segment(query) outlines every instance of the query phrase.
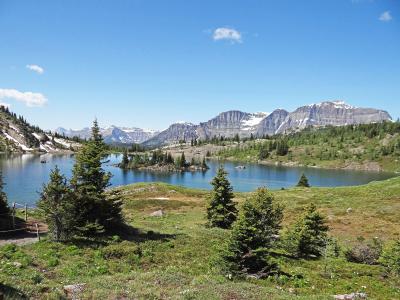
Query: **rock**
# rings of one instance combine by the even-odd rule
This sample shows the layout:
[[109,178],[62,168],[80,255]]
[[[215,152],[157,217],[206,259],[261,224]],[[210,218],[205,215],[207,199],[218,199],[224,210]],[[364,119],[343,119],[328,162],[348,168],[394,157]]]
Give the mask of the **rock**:
[[161,217],[165,214],[164,213],[162,210],[158,210],[153,212],[150,214],[150,216],[155,217]]
[[13,262],[13,266],[18,267],[16,268],[21,268],[22,266],[23,265],[19,262]]
[[346,213],[348,213],[348,214],[352,212],[352,208],[347,208]]
[[362,293],[356,292],[354,293],[349,294],[333,295],[334,299],[341,300],[345,300],[362,299],[367,299],[367,295],[366,293]]
[[82,283],[83,284],[79,284],[67,285],[63,287],[64,292],[67,298],[70,299],[76,300],[81,299],[80,296],[83,291],[84,291],[86,284]]

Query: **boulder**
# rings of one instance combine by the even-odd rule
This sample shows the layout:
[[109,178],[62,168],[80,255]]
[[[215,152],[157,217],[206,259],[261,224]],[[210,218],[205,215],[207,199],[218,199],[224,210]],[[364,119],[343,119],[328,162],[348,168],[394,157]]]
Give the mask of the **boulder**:
[[155,217],[161,217],[165,214],[164,213],[162,210],[158,210],[153,212],[150,214],[150,216]]
[[77,300],[82,298],[80,297],[85,288],[85,285],[87,285],[83,283],[81,284],[65,285],[63,288],[65,294],[67,298],[68,299],[70,299]]
[[348,300],[363,299],[367,299],[367,294],[365,293],[356,292],[354,293],[349,294],[333,295],[334,299],[339,300]]

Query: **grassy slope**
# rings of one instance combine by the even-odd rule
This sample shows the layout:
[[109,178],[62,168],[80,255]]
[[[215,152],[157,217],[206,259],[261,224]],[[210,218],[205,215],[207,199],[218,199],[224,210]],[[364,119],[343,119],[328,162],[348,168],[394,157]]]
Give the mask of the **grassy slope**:
[[[132,185],[119,188],[125,199],[125,213],[127,222],[140,229],[134,240],[116,241],[106,241],[104,245],[84,245],[78,246],[53,243],[46,241],[19,248],[14,252],[4,247],[0,250],[0,282],[30,296],[44,297],[60,295],[63,284],[87,282],[87,297],[102,299],[118,297],[149,299],[171,298],[176,299],[293,299],[296,294],[296,299],[331,299],[332,294],[360,291],[366,291],[372,299],[398,299],[400,295],[399,280],[382,277],[383,269],[379,266],[370,266],[345,262],[344,258],[314,261],[296,260],[284,257],[280,258],[282,269],[286,272],[297,276],[295,280],[284,277],[274,280],[252,280],[232,281],[220,274],[217,262],[219,250],[228,236],[227,230],[205,228],[204,209],[206,192],[157,183]],[[381,182],[375,182],[361,187],[293,189],[274,192],[277,200],[285,204],[285,223],[291,223],[300,212],[303,205],[313,201],[327,214],[333,235],[339,238],[341,245],[348,245],[358,236],[372,237],[377,236],[386,239],[398,237],[400,226],[400,177]],[[159,218],[148,215],[157,209],[166,210],[166,216]],[[24,264],[20,269],[12,265],[15,260]],[[237,194],[237,201],[241,202],[247,194]],[[345,213],[350,206],[353,212]],[[165,200],[155,198],[170,198]]]

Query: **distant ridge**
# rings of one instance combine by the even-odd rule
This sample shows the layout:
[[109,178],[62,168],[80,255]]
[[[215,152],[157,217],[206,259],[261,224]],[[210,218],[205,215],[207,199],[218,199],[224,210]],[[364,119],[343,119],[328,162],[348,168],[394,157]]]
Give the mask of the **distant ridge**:
[[143,145],[153,147],[171,144],[183,140],[211,138],[215,136],[233,137],[237,134],[242,138],[244,137],[270,135],[290,132],[303,129],[309,126],[326,126],[328,125],[339,126],[355,124],[365,124],[390,120],[392,119],[388,112],[382,110],[370,108],[363,108],[352,106],[341,100],[334,101],[324,101],[319,103],[303,106],[298,108],[291,113],[283,109],[277,109],[270,113],[250,113],[234,110],[224,112],[206,122],[203,122],[197,125],[189,123],[177,123],[173,124],[168,128],[143,142]]

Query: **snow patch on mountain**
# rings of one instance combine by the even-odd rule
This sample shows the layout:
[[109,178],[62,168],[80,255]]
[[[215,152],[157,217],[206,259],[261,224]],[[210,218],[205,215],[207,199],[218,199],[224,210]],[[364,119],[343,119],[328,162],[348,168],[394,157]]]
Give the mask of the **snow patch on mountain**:
[[257,113],[255,113],[250,116],[249,119],[246,119],[242,120],[241,124],[241,128],[244,130],[249,130],[253,129],[253,127],[257,126],[263,119],[269,115],[269,113],[261,112]]

